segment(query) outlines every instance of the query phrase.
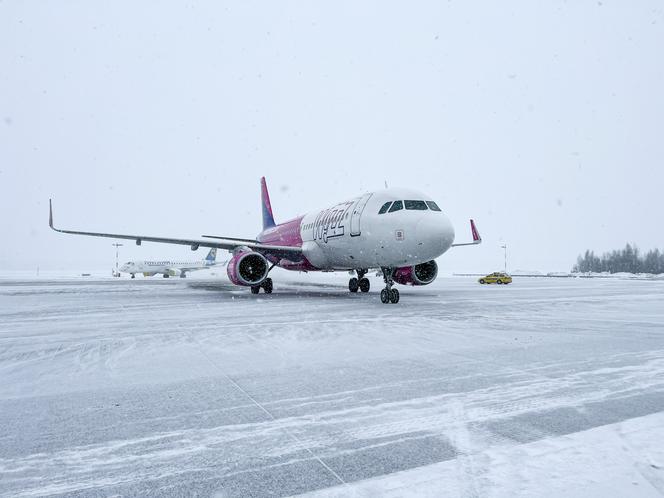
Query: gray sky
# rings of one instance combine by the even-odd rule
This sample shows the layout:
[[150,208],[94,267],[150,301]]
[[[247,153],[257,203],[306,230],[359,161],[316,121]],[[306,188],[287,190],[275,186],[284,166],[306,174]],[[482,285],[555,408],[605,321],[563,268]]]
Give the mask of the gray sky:
[[[195,237],[206,232],[251,238],[260,230],[259,177],[266,174],[277,221],[389,184],[422,189],[438,201],[457,227],[457,240],[470,239],[467,219],[474,216],[484,240],[483,246],[455,249],[438,260],[443,271],[490,271],[502,267],[501,242],[509,244],[511,269],[568,270],[583,249],[610,250],[634,241],[642,248],[664,247],[662,201],[664,182],[664,9],[660,1],[488,2],[194,2],[46,2],[2,0],[0,14],[0,269],[109,269],[115,259],[111,240],[59,235],[47,229],[47,198],[53,197],[57,224],[70,228]],[[121,259],[205,256],[182,247],[148,244],[123,247]]]

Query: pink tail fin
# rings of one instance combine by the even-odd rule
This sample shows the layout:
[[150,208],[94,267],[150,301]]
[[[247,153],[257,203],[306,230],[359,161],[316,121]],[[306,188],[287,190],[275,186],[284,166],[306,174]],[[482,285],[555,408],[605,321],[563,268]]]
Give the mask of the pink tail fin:
[[261,199],[262,207],[263,229],[274,227],[276,225],[274,219],[269,194],[266,183],[265,177],[261,177]]

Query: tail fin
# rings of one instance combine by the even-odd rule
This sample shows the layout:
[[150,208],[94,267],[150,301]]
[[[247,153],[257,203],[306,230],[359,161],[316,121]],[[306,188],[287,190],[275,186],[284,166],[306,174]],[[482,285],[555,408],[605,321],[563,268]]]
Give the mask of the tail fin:
[[209,264],[214,264],[216,260],[216,258],[217,248],[211,248],[205,259],[205,261]]
[[265,179],[265,177],[261,177],[261,200],[262,206],[263,228],[264,230],[268,228],[274,227],[276,225],[274,219],[271,205],[268,191]]

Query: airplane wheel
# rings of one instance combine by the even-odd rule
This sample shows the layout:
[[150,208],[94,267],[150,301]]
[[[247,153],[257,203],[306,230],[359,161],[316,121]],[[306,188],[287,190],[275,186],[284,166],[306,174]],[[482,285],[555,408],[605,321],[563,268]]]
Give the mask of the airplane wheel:
[[272,293],[273,289],[273,282],[271,278],[267,278],[262,284],[265,293],[269,294]]
[[357,278],[354,277],[349,280],[348,288],[349,287],[350,292],[355,293],[357,292],[359,287],[359,283]]
[[381,290],[380,298],[382,303],[385,304],[389,303],[390,299],[390,296],[388,290],[384,288],[384,289]]
[[135,278],[135,274],[131,274],[131,278],[134,279]]
[[252,286],[251,289],[251,293],[254,294],[258,294],[260,290],[260,286]]
[[399,291],[396,289],[391,289],[390,295],[389,298],[390,302],[394,304],[398,303],[399,301],[400,296],[399,295]]
[[369,292],[370,288],[370,283],[369,279],[365,278],[363,278],[359,280],[359,288],[361,292],[365,293]]
[[486,283],[484,279],[480,279],[479,282],[480,284],[484,284]]

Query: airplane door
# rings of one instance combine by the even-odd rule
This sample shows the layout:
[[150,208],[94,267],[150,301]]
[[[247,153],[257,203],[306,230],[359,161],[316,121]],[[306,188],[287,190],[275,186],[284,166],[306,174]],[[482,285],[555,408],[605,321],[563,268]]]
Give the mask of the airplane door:
[[351,215],[350,226],[350,236],[359,236],[361,233],[360,219],[363,212],[369,199],[372,195],[372,193],[367,193],[362,196],[357,202],[354,207]]

